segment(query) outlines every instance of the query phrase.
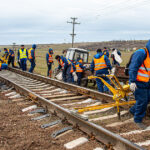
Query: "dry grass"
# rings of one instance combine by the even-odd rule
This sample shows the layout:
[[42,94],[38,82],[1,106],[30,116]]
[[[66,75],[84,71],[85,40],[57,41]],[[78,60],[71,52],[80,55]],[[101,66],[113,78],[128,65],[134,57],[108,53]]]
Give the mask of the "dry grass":
[[[62,54],[62,50],[66,49],[72,46],[70,45],[72,44],[56,44],[50,45],[47,44],[43,45],[38,45],[37,49],[36,50],[36,63],[35,72],[36,72],[45,76],[47,75],[47,71],[46,58],[46,53],[47,53],[49,48],[52,48],[54,50],[54,54],[53,58],[55,58],[55,56],[59,54],[60,55]],[[132,53],[133,52],[124,52],[122,51],[123,64],[122,62],[121,66],[125,66],[125,65],[128,61]],[[93,57],[96,53],[95,51],[91,51],[89,57],[89,61],[90,63]],[[0,46],[1,51],[2,49],[1,56],[4,53],[3,50],[4,47],[11,48],[13,47],[11,46]],[[76,47],[82,46],[88,43],[76,43],[75,46]],[[54,69],[54,68],[58,66],[58,64],[55,59],[54,62],[54,64],[52,68]],[[30,46],[32,45],[28,45],[24,47],[29,48],[32,47]],[[28,60],[28,69],[30,64]],[[20,47],[18,46],[15,48],[17,49]],[[88,44],[90,44],[89,42]]]

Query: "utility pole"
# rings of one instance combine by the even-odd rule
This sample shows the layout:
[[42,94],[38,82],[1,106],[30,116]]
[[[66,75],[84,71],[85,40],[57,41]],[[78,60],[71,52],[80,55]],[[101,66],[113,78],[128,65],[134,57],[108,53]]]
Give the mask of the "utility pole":
[[71,17],[72,21],[70,22],[67,21],[67,23],[71,23],[73,26],[72,30],[72,34],[70,34],[72,37],[72,47],[73,49],[74,41],[74,37],[76,34],[74,32],[75,28],[75,24],[81,24],[77,22],[76,21],[77,18],[73,17]]

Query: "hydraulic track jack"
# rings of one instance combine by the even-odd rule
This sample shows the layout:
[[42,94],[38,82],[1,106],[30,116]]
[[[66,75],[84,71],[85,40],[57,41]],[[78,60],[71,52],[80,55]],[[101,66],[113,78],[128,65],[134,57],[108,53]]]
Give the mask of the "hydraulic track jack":
[[[86,111],[90,111],[95,110],[102,109],[110,107],[117,107],[117,112],[119,120],[120,118],[120,110],[119,106],[135,104],[136,101],[134,100],[130,101],[129,102],[128,97],[131,93],[129,84],[125,85],[122,86],[117,78],[113,75],[103,75],[99,76],[89,76],[88,79],[93,79],[97,78],[101,80],[102,81],[104,85],[106,85],[113,94],[113,99],[116,101],[113,103],[111,103],[99,105],[87,107],[79,108],[74,108],[78,111],[76,112],[82,113]],[[113,85],[113,86],[106,82],[103,78],[104,77],[108,77]],[[122,102],[119,101],[122,100]]]

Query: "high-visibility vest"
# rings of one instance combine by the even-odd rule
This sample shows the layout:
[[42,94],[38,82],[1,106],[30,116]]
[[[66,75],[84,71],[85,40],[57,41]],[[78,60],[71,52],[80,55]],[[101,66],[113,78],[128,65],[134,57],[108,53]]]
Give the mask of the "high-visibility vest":
[[49,54],[49,59],[48,57],[49,62],[53,62],[53,58],[51,54]]
[[60,63],[61,67],[64,67],[64,63],[60,57],[59,65]]
[[150,58],[149,53],[147,49],[145,49],[147,55],[146,58],[140,67],[138,71],[136,80],[138,81],[145,82],[149,82],[150,78]]
[[76,66],[76,72],[83,72],[83,69],[81,68],[79,62]]
[[72,63],[69,59],[68,62],[68,64],[72,66],[71,67],[70,73],[73,73],[74,72]]
[[24,49],[23,52],[20,48],[19,53],[20,51],[20,59],[27,58],[26,51],[28,50]]
[[95,66],[94,70],[96,71],[104,68],[108,68],[107,67],[106,63],[104,59],[104,55],[102,56],[98,59],[94,58],[94,62]]
[[[28,57],[29,59],[33,59],[32,55],[31,54],[31,50],[33,50],[33,48],[32,48],[28,50]],[[35,57],[35,53],[34,51],[34,55]]]

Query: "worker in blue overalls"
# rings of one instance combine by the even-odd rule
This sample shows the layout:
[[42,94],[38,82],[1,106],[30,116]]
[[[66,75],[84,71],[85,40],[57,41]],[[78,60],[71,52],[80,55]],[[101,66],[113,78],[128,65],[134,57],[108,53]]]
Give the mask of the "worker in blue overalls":
[[129,79],[130,87],[131,91],[133,91],[135,96],[136,104],[132,107],[130,109],[131,114],[135,115],[134,116],[134,121],[139,128],[144,129],[147,127],[142,123],[142,121],[146,113],[148,103],[150,102],[150,39],[146,45],[146,48],[140,49],[139,49],[133,53],[129,67]]
[[29,71],[30,72],[32,73],[36,65],[35,62],[35,52],[36,46],[37,45],[33,44],[31,49],[28,50],[28,58],[31,64]]
[[24,45],[21,45],[21,47],[18,51],[18,62],[20,62],[21,68],[24,72],[25,70],[26,72],[27,66],[26,62],[27,64],[28,53],[26,49],[25,50]]
[[9,66],[11,62],[12,66],[12,67],[16,67],[14,66],[15,56],[14,51],[11,49],[9,49],[9,56],[8,60],[8,64]]
[[[109,58],[108,58],[106,54],[105,56],[100,48],[99,50],[98,48],[97,53],[94,57],[91,63],[91,71],[93,74],[95,70],[96,72],[95,76],[96,74],[96,76],[101,75],[105,75],[109,74],[109,71],[107,70],[111,70],[112,67],[111,66]],[[99,93],[100,92],[107,92],[109,91],[107,87],[104,88],[106,89],[104,89],[102,81],[100,79],[96,79],[96,81]],[[103,77],[103,78],[106,82],[110,83],[110,81],[107,77]]]
[[103,53],[105,55],[109,58],[109,52],[107,48],[105,47],[104,46]]
[[52,71],[53,57],[53,49],[51,48],[49,48],[49,51],[46,55],[46,60],[48,69],[47,73],[47,77],[48,75],[51,79],[52,75]]
[[72,83],[74,83],[74,79],[73,72],[75,72],[76,69],[74,63],[70,60],[68,58],[68,63],[67,76],[67,82]]
[[69,66],[68,61],[64,56],[56,55],[55,58],[58,62],[59,63],[58,70],[62,69],[62,73],[63,81],[66,82],[67,82],[67,73]]
[[77,84],[80,85],[81,85],[81,80],[83,76],[83,70],[87,67],[83,66],[83,60],[80,58],[76,64],[76,73],[78,78],[77,79]]

